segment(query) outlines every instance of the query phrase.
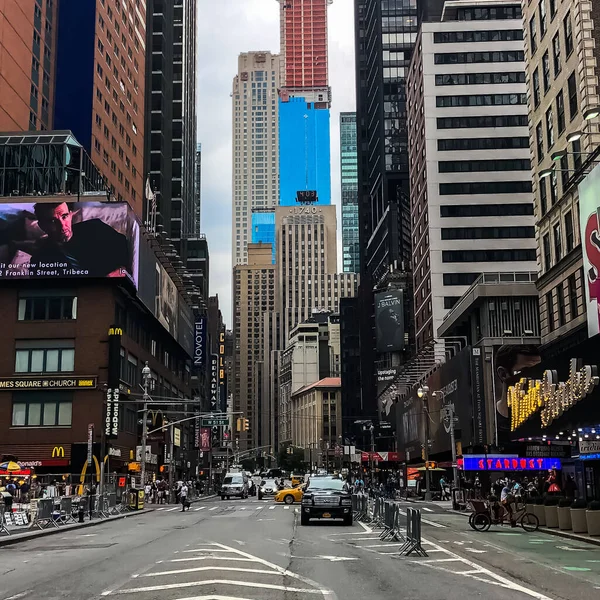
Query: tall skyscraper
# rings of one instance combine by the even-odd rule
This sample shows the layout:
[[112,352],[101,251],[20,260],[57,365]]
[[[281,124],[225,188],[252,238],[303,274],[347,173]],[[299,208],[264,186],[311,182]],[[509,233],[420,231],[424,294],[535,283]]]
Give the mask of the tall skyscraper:
[[[185,258],[181,245],[181,240],[197,235],[196,226],[198,215],[195,180],[196,170],[196,122],[195,99],[196,77],[196,0],[179,0],[175,2],[165,2],[161,0],[147,0],[148,22],[146,68],[151,75],[146,78],[146,115],[145,170],[156,199],[157,214],[156,223],[162,225],[185,262]],[[145,213],[148,217],[150,206],[146,204]]]
[[198,236],[201,231],[201,204],[202,164],[202,148],[201,143],[197,143],[196,147],[195,164],[194,187],[194,219],[193,230],[194,236]]
[[343,271],[359,273],[360,268],[359,226],[358,213],[358,174],[356,120],[356,113],[344,112],[340,114],[340,146],[341,168],[341,199],[342,219]]
[[[482,273],[495,273],[506,270],[528,274],[537,270],[528,128],[523,36],[520,2],[502,3],[502,11],[479,10],[485,3],[464,1],[460,3],[446,2],[442,22],[423,22],[410,66],[407,73],[410,177],[414,184],[411,188],[411,212],[413,227],[413,261],[414,303],[417,350],[438,338],[438,328],[447,313]],[[462,16],[469,10],[489,18],[467,19]]]
[[233,412],[249,420],[249,430],[234,434],[239,440],[240,450],[257,447],[261,434],[263,414],[259,396],[262,389],[262,382],[260,366],[263,350],[263,314],[274,312],[276,299],[275,283],[276,271],[272,261],[270,244],[248,244],[248,264],[234,266],[234,318],[233,335],[234,339],[233,400]]
[[57,2],[6,0],[0,6],[0,88],[1,92],[0,113],[0,131],[11,131],[45,129],[53,129],[54,90],[56,66]]
[[101,0],[61,0],[59,7],[55,99],[54,128],[71,130],[105,177],[115,200],[127,200],[140,218],[143,212],[144,180],[144,138],[146,31],[146,16],[136,4],[130,2],[117,5]]
[[233,146],[232,150],[233,168],[233,217],[232,230],[233,250],[232,254],[233,266],[245,264],[248,258],[247,245],[252,241],[252,209],[274,208],[279,202],[279,143],[277,91],[279,87],[280,56],[263,51],[240,54],[238,61],[238,72],[233,81]]

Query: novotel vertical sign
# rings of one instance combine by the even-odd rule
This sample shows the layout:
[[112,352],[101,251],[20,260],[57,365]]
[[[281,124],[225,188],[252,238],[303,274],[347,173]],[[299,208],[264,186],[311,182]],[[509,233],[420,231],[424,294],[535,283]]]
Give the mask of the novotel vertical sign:
[[206,360],[206,317],[202,316],[195,321],[194,332],[194,367],[199,370],[203,370],[205,368]]

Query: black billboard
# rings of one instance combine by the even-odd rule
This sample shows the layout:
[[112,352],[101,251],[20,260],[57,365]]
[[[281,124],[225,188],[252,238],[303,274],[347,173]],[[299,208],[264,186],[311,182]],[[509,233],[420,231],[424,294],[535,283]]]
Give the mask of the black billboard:
[[403,290],[393,290],[375,294],[376,349],[378,353],[395,352],[403,350],[405,345],[404,324],[404,311]]

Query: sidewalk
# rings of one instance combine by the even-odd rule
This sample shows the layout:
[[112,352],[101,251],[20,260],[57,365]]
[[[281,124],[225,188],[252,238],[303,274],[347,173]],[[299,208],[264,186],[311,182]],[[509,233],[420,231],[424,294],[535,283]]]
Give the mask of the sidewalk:
[[50,527],[43,529],[37,529],[33,530],[28,527],[25,531],[11,532],[11,536],[5,535],[0,535],[0,547],[6,546],[47,536],[51,534],[87,528],[123,519],[129,517],[133,517],[153,512],[155,508],[146,508],[139,511],[133,511],[104,518],[96,518],[92,520],[87,520],[83,523],[77,523],[66,525],[62,525],[58,528]]

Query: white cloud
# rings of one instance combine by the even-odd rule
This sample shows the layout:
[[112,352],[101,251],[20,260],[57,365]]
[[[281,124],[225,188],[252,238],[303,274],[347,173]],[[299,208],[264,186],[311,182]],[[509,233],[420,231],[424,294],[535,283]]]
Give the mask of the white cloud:
[[[241,52],[261,50],[279,52],[279,4],[274,0],[221,0],[212,3],[201,0],[199,4],[197,46],[198,79],[197,84],[198,139],[202,144],[203,157],[202,228],[208,239],[210,255],[210,295],[218,294],[223,315],[228,327],[232,326],[231,218],[231,103],[230,96],[233,78],[237,70],[237,58]],[[329,8],[330,81],[333,98],[331,120],[331,158],[332,199],[338,206],[338,238],[341,221],[340,208],[339,125],[339,112],[355,110],[353,0],[336,0]]]

